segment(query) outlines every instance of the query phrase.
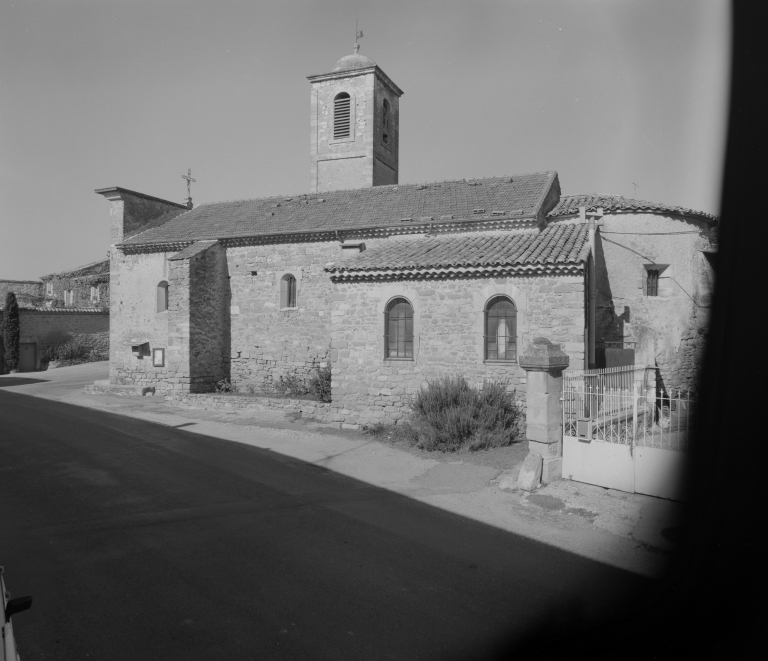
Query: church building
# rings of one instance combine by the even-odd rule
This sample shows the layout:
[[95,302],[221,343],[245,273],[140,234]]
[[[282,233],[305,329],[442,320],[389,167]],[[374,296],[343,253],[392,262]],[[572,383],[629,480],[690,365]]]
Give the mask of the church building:
[[667,378],[686,386],[695,381],[695,364],[711,280],[712,230],[718,219],[700,212],[611,196],[562,197],[556,171],[422,184],[399,184],[399,126],[401,89],[357,47],[328,73],[310,76],[311,98],[310,188],[308,193],[198,205],[180,204],[117,187],[96,190],[111,204],[110,384],[148,387],[179,401],[193,393],[211,392],[225,378],[239,391],[268,392],[280,377],[308,378],[320,364],[332,366],[332,400],[325,421],[354,426],[375,421],[394,422],[407,413],[409,397],[430,380],[446,375],[462,375],[478,386],[485,380],[503,380],[521,401],[525,396],[525,373],[516,362],[521,349],[537,336],[562,345],[575,369],[599,365],[605,341],[635,347],[634,361],[660,367]]

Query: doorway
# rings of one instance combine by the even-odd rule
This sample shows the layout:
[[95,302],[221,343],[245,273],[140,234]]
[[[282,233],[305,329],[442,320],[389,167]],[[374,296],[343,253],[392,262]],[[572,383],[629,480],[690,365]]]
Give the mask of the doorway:
[[19,343],[19,372],[31,372],[36,370],[36,343]]

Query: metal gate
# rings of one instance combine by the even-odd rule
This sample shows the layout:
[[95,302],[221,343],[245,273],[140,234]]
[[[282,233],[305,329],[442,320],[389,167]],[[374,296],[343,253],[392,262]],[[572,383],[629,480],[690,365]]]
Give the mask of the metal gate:
[[657,387],[656,370],[631,365],[611,368],[565,372],[563,384],[563,477],[628,492],[634,492],[678,500],[687,500],[689,436],[693,424],[696,401],[690,394],[678,391],[668,393]]

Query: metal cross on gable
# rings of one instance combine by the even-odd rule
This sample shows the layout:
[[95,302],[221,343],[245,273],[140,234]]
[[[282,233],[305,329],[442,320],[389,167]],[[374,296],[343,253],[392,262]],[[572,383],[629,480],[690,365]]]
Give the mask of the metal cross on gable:
[[196,182],[196,179],[192,178],[191,173],[191,169],[188,169],[188,174],[186,175],[182,175],[183,179],[187,180],[188,196],[188,198],[191,198],[191,184],[192,182]]

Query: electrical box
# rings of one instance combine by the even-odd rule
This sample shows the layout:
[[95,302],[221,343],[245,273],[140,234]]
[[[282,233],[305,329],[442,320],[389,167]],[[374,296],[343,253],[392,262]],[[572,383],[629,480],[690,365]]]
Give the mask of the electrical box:
[[576,423],[577,438],[581,441],[590,442],[592,439],[592,425],[593,421],[588,418],[578,418]]

